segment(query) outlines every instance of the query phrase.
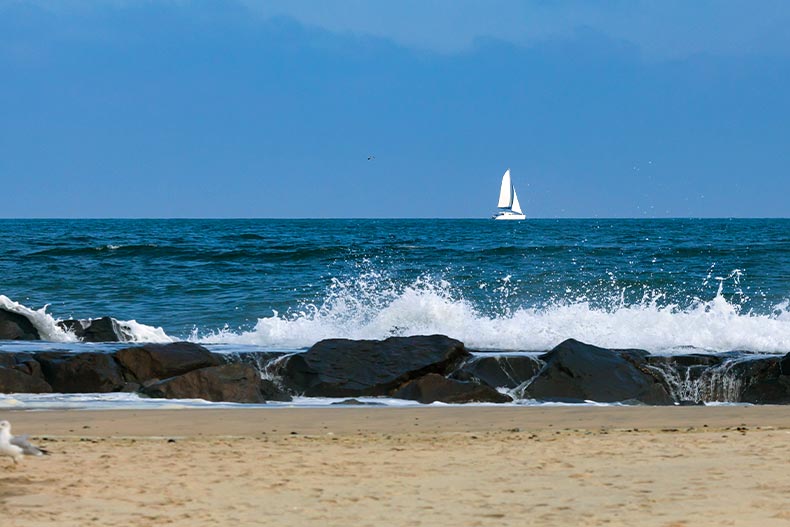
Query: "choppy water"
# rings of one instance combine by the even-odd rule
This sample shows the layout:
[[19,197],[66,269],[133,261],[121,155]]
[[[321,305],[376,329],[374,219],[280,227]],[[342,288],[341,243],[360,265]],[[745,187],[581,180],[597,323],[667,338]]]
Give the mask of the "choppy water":
[[638,347],[666,353],[689,346],[713,351],[746,350],[775,353],[790,351],[790,220],[688,220],[529,220],[522,222],[496,222],[489,220],[0,220],[0,304],[19,310],[36,310],[37,324],[52,341],[74,340],[52,326],[53,319],[111,316],[121,320],[136,320],[136,340],[191,339],[219,345],[280,349],[303,348],[327,337],[382,338],[393,335],[445,333],[480,349],[545,350],[570,337],[605,347]]

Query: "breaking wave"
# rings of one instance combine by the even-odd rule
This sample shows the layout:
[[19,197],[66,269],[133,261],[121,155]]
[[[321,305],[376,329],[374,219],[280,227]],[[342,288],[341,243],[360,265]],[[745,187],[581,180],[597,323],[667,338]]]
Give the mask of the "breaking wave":
[[[666,294],[656,290],[645,291],[640,301],[628,300],[624,290],[608,293],[608,301],[591,300],[579,295],[570,295],[534,306],[513,308],[516,287],[507,276],[492,284],[479,284],[500,304],[493,307],[464,297],[460,289],[446,280],[425,276],[405,284],[378,272],[362,272],[349,279],[333,279],[319,302],[306,302],[286,312],[258,318],[253,327],[246,329],[195,328],[190,335],[168,335],[163,328],[131,321],[117,321],[127,342],[169,342],[182,338],[206,344],[224,344],[273,349],[301,349],[327,338],[372,339],[423,334],[443,334],[459,339],[472,349],[508,351],[546,351],[569,337],[607,348],[641,348],[655,353],[732,351],[737,350],[770,353],[790,353],[790,300],[784,300],[765,312],[757,313],[743,307],[749,301],[739,290],[740,271],[736,270],[727,276],[706,278],[719,281],[718,290],[710,299],[691,299],[684,304],[669,301]],[[21,314],[30,319],[45,341],[77,342],[75,335],[61,328],[45,307],[33,310],[0,294],[0,308]],[[725,281],[735,285],[736,294],[727,296],[722,292]]]
[[[423,277],[404,287],[373,271],[349,280],[334,279],[321,303],[307,303],[295,310],[260,318],[250,331],[235,331],[228,328],[205,333],[195,330],[190,339],[204,343],[221,343],[280,348],[305,348],[324,338],[374,339],[421,334],[445,334],[461,340],[469,347],[478,349],[540,351],[550,349],[567,338],[573,338],[599,346],[613,348],[639,348],[654,352],[688,351],[689,347],[712,352],[738,350],[772,353],[790,352],[790,304],[787,300],[773,307],[769,314],[757,314],[743,309],[741,304],[726,298],[722,292],[725,281],[732,280],[737,284],[740,275],[737,270],[726,277],[712,278],[720,281],[717,293],[710,300],[694,299],[684,306],[666,301],[666,295],[656,291],[647,292],[639,302],[627,304],[623,294],[614,294],[606,306],[583,299],[557,300],[535,307],[524,307],[510,310],[503,306],[498,315],[491,316],[463,296],[446,281]],[[508,301],[509,285],[507,276],[495,289],[504,303]]]
[[[49,341],[70,343],[80,341],[72,332],[67,330],[58,325],[59,320],[46,312],[48,306],[46,305],[39,309],[32,309],[10,299],[4,295],[0,295],[0,309],[19,314],[25,316],[34,326],[43,340]],[[116,321],[120,327],[121,331],[120,339],[124,342],[170,342],[176,340],[166,334],[162,328],[145,325],[133,320],[126,321]]]

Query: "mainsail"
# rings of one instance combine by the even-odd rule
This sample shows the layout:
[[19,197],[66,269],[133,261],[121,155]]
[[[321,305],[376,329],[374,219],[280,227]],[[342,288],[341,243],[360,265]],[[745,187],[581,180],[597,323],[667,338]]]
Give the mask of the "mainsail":
[[513,202],[513,189],[511,184],[510,169],[508,169],[504,174],[502,180],[498,204],[498,208],[510,208]]

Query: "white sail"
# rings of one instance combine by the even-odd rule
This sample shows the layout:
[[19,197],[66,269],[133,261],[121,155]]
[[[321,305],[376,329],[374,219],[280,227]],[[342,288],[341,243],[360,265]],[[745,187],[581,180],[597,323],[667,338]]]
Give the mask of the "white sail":
[[504,174],[502,180],[498,204],[498,208],[510,208],[512,203],[512,189],[510,173],[510,168]]
[[514,186],[512,189],[513,200],[511,208],[512,211],[518,214],[523,214],[518,200],[516,192]]

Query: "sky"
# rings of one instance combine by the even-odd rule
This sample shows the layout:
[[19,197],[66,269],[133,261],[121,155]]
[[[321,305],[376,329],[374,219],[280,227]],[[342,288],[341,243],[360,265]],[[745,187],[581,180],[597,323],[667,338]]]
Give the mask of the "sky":
[[387,217],[488,217],[495,209],[501,175],[508,167],[527,217],[790,217],[790,9],[790,2],[725,0],[502,1],[440,0],[367,1],[139,0],[0,0],[0,217],[255,217],[270,218]]

